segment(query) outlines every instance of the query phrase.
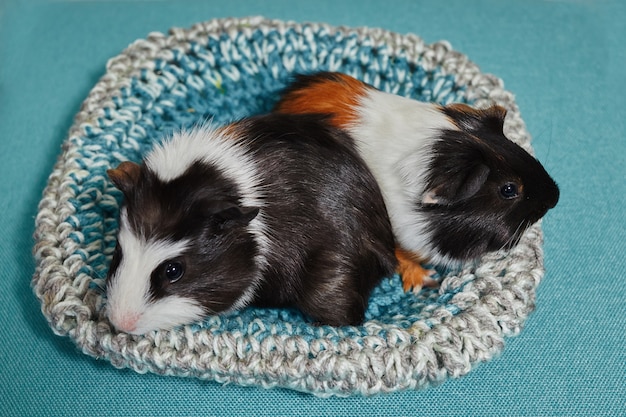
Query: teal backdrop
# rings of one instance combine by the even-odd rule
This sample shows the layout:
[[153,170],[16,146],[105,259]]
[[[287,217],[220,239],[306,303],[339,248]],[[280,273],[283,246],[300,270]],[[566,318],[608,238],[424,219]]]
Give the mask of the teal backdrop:
[[[626,416],[626,9],[622,1],[447,1],[231,0],[224,2],[200,1],[4,1],[0,1],[0,272],[0,327],[0,415],[201,415],[518,416]],[[41,193],[76,112],[93,85],[104,73],[107,59],[120,53],[128,44],[152,31],[166,32],[172,26],[184,27],[212,18],[252,15],[288,20],[324,22],[334,25],[380,27],[401,33],[414,32],[430,43],[444,38],[479,65],[482,71],[496,74],[515,95],[523,117],[533,137],[536,154],[561,186],[561,201],[544,220],[546,276],[538,288],[537,307],[519,336],[509,340],[501,356],[481,365],[466,376],[423,391],[363,397],[321,399],[288,390],[251,388],[119,370],[82,354],[68,339],[57,337],[50,331],[29,285],[35,265],[31,254],[34,219]]]

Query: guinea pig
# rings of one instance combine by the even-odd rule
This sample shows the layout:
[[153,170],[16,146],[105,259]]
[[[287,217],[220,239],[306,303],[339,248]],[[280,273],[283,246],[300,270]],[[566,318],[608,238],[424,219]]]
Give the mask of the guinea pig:
[[437,285],[431,278],[432,271],[420,266],[421,261],[449,266],[476,259],[488,252],[511,248],[518,243],[524,231],[558,203],[559,193],[557,185],[538,161],[519,146],[504,136],[503,127],[506,110],[498,105],[481,110],[462,104],[441,105],[422,102],[383,92],[352,77],[339,73],[322,72],[317,74],[297,76],[294,82],[285,89],[274,111],[283,114],[327,114],[333,125],[347,131],[380,185],[391,221],[397,245],[398,271],[402,276],[404,290],[419,291],[423,285]]
[[295,307],[310,317],[315,323],[334,326],[357,325],[363,321],[370,292],[384,276],[392,276],[396,267],[392,229],[378,184],[364,162],[354,150],[353,139],[318,116],[273,114],[245,119],[221,128],[202,126],[175,134],[149,152],[142,163],[124,162],[107,173],[124,198],[120,211],[117,243],[107,278],[107,316],[117,331],[138,334],[194,322],[210,314],[233,311],[249,306],[268,307]]

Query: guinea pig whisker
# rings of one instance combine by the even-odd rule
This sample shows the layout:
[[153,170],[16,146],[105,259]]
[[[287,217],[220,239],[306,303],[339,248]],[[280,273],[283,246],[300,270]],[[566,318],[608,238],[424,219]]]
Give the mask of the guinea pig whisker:
[[523,220],[525,221],[520,222],[513,233],[512,233],[510,237],[502,246],[499,250],[509,250],[516,246],[524,232],[528,226],[527,221]]

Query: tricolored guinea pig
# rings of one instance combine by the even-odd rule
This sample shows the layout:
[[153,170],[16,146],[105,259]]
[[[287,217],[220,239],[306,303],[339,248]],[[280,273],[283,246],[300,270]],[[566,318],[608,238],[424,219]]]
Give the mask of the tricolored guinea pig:
[[506,110],[498,105],[480,111],[464,104],[441,105],[426,103],[383,92],[346,74],[323,72],[315,74],[298,76],[284,92],[274,111],[283,114],[327,114],[335,126],[346,130],[353,139],[358,152],[368,165],[381,187],[397,243],[398,270],[402,275],[404,288],[418,290],[424,285],[435,284],[429,277],[432,272],[420,267],[420,261],[443,264],[455,264],[480,257],[487,252],[510,248],[517,243],[526,229],[557,204],[559,193],[557,185],[538,161],[519,146],[504,136],[503,127]]
[[192,322],[211,314],[240,309],[249,306],[298,308],[320,325],[356,325],[362,322],[370,292],[380,279],[393,274],[396,267],[393,234],[380,190],[374,178],[354,149],[352,139],[344,132],[333,127],[319,116],[280,115],[275,114],[246,119],[219,129],[204,126],[179,133],[152,150],[141,165],[127,161],[108,171],[109,178],[123,192],[124,201],[120,211],[118,241],[107,278],[107,313],[111,323],[119,331],[138,334]]

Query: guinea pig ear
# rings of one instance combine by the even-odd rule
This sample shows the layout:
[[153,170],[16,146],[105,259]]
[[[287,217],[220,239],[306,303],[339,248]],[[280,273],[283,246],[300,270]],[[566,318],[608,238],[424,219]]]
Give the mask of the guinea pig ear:
[[119,164],[118,168],[107,170],[107,174],[116,187],[121,190],[127,197],[132,191],[138,182],[141,168],[137,163],[126,161]]
[[476,109],[465,104],[457,103],[443,107],[443,111],[460,130],[471,133],[475,133],[483,130],[488,130],[501,132],[503,128],[505,118],[507,111],[504,107],[497,105],[493,105],[486,109]]
[[422,204],[427,205],[451,205],[467,199],[476,194],[481,188],[485,182],[489,174],[489,168],[483,164],[479,164],[469,171],[459,172],[447,178],[446,181],[435,185],[424,193],[422,199]]
[[207,214],[211,215],[220,225],[234,224],[243,225],[247,224],[259,214],[259,208],[253,207],[242,207],[227,201],[211,201],[207,208]]

